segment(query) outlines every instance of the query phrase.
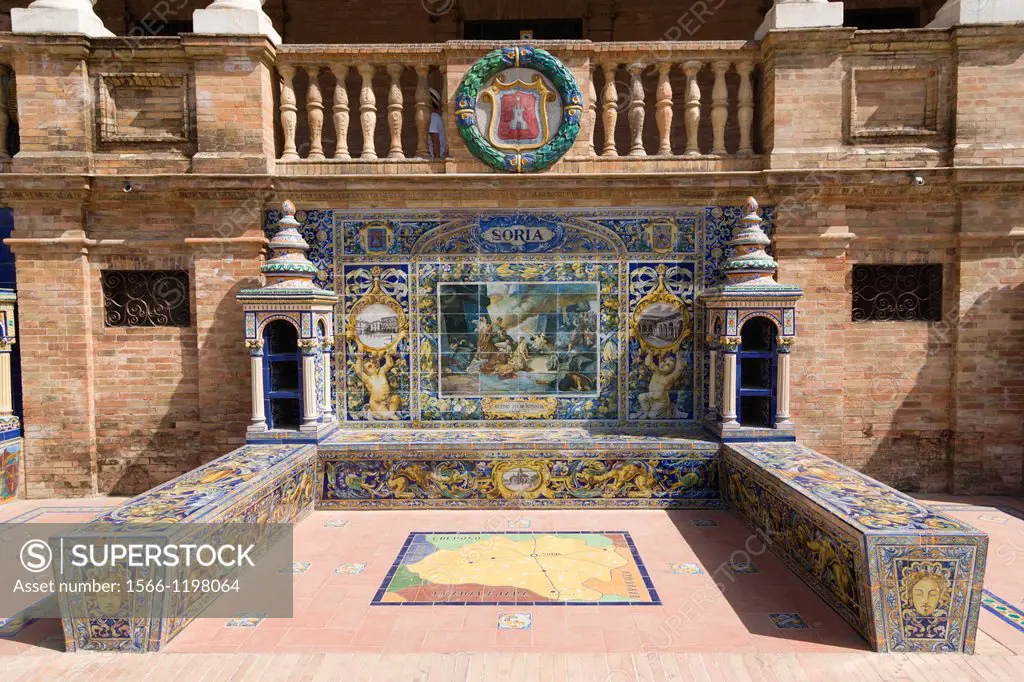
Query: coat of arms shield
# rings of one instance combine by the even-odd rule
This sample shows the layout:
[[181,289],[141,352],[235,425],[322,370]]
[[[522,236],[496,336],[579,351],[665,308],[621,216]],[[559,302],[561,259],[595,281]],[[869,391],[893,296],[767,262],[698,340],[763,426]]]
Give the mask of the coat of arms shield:
[[555,99],[555,93],[546,86],[540,75],[536,74],[528,83],[518,78],[509,83],[498,77],[481,95],[491,101],[490,118],[487,127],[489,142],[496,148],[502,150],[523,150],[539,148],[546,143],[550,135],[548,123],[547,104]]

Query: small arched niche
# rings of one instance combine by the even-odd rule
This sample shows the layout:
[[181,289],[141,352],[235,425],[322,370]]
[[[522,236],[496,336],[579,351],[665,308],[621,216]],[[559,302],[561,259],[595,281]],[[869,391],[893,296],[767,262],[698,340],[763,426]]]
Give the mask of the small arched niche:
[[741,426],[755,428],[773,428],[775,423],[777,395],[776,376],[776,343],[777,329],[773,321],[765,317],[755,316],[746,321],[740,330],[741,342],[738,352],[737,365],[737,419]]
[[302,412],[301,371],[301,359],[298,343],[298,329],[288,320],[277,319],[267,324],[263,332],[265,353],[264,360],[265,409],[268,429],[285,430],[299,430]]

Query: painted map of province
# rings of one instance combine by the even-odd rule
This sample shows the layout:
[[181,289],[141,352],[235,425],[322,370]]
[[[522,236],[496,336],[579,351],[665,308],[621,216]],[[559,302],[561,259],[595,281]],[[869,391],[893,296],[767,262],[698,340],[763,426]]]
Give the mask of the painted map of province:
[[376,597],[374,603],[437,604],[513,604],[526,605],[531,603],[602,604],[619,603],[658,604],[658,597],[628,534],[624,532],[558,532],[554,533],[411,533]]

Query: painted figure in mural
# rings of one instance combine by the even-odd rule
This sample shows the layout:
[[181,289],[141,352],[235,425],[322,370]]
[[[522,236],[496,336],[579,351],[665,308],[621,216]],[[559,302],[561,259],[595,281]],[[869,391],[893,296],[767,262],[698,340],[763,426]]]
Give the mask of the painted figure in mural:
[[644,364],[651,373],[647,392],[640,394],[638,398],[642,409],[643,416],[648,419],[666,419],[671,417],[672,412],[671,408],[670,391],[685,370],[685,362],[681,349],[675,356],[667,354],[663,355],[655,362],[656,353],[647,353]]
[[357,357],[354,367],[356,373],[366,389],[369,395],[366,414],[369,421],[392,421],[400,419],[398,412],[402,406],[402,401],[400,396],[392,394],[392,387],[387,376],[396,363],[392,353],[385,354],[383,363],[379,363],[374,357],[368,357],[366,353],[360,353]]

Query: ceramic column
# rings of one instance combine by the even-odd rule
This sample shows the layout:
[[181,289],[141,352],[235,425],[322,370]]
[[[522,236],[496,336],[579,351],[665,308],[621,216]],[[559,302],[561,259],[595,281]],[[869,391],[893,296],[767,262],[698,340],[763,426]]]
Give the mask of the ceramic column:
[[717,369],[718,353],[717,349],[713,348],[709,352],[709,392],[707,410],[708,414],[714,416],[717,410],[718,405],[717,400]]
[[11,351],[14,341],[6,336],[0,339],[0,418],[13,416],[12,389],[11,362]]
[[316,356],[319,352],[319,342],[315,339],[302,339],[299,343],[302,355],[302,379],[303,413],[302,424],[303,428],[311,427],[315,428],[319,417],[318,398],[319,391],[317,383],[316,370]]
[[721,424],[726,425],[737,425],[736,402],[736,392],[737,355],[740,339],[736,337],[723,337],[721,341],[724,365],[722,393],[722,403]]
[[333,362],[333,339],[327,338],[322,341],[323,380],[322,385],[323,393],[321,413],[329,418],[332,414],[331,393],[331,389]]
[[791,425],[790,416],[790,358],[793,341],[792,336],[778,339],[777,368],[777,392],[776,427]]
[[249,352],[250,358],[251,383],[252,389],[252,422],[249,430],[266,430],[265,399],[263,377],[263,342],[259,340],[245,342]]

